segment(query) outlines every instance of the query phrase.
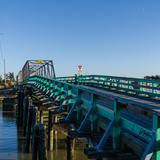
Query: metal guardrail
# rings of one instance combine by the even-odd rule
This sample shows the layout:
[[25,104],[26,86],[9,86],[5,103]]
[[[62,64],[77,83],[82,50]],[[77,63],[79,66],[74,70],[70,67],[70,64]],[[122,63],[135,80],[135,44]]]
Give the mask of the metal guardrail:
[[81,76],[73,77],[75,76],[65,77],[60,77],[56,78],[56,80],[63,81],[69,83],[76,83],[89,86],[96,87],[109,90],[116,91],[120,92],[134,95],[154,99],[160,100],[160,81],[158,80],[151,80],[134,78],[118,77],[111,76],[95,75],[84,75],[86,76]]
[[[43,77],[37,76],[33,76],[28,79],[27,83],[34,85],[40,89],[44,95],[49,93],[53,95],[55,99],[58,97],[62,100],[61,102],[60,109],[62,110],[65,99],[69,93],[72,95],[72,99],[66,99],[72,103],[72,107],[68,111],[68,117],[73,114],[73,110],[77,110],[77,120],[80,124],[77,130],[78,133],[82,133],[88,120],[91,124],[91,134],[96,130],[94,129],[103,128],[105,131],[99,143],[93,148],[98,152],[102,150],[106,140],[111,133],[113,137],[113,145],[114,149],[118,149],[120,147],[121,135],[124,142],[138,152],[141,152],[141,160],[145,160],[148,154],[153,152],[153,159],[159,159],[160,155],[159,139],[160,135],[160,113],[159,115],[160,106],[159,104],[125,96],[121,96],[120,94],[111,94],[107,92],[103,92],[91,89],[86,89],[85,87],[64,82],[63,81],[71,82],[75,82],[72,77],[52,79],[48,79]],[[106,83],[110,82],[110,84],[117,84],[121,86],[124,90],[129,91],[124,87],[120,85],[126,84],[128,86],[132,86],[135,79],[123,79],[115,77],[110,77],[94,76],[84,76],[79,78],[78,82],[83,83],[95,83],[100,85],[103,81],[106,85]],[[140,89],[148,87],[152,84],[152,90],[160,83],[156,81],[144,80],[136,79],[140,87]],[[108,122],[105,124],[101,121],[104,117]],[[144,111],[151,114],[146,116],[142,111]],[[136,110],[140,110],[141,110],[140,114],[136,114]],[[81,101],[82,103],[77,105],[76,102]],[[79,119],[82,115],[83,119]],[[133,87],[132,90],[136,90]]]

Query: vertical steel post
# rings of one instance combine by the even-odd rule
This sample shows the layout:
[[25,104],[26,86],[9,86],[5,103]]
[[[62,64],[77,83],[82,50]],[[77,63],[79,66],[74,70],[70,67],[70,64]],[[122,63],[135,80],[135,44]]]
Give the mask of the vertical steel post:
[[47,64],[47,77],[50,78],[50,73],[49,64]]
[[[81,118],[82,116],[82,108],[80,106],[82,105],[78,105],[75,107],[77,107],[76,111],[77,109],[77,116],[76,114],[77,117],[78,122]],[[81,90],[78,89],[77,93],[78,91],[77,95],[78,93],[77,100],[78,102],[81,98]]]
[[160,116],[156,113],[154,113],[153,118],[153,129],[155,132],[155,137],[156,141],[155,144],[156,142],[155,147],[153,157],[154,160],[160,160]]
[[77,107],[76,112],[77,110],[77,121],[80,121],[82,116],[82,107],[81,109],[80,105],[75,106]]
[[96,132],[97,130],[97,122],[96,109],[96,97],[97,99],[96,95],[93,94],[92,97],[92,108],[93,110],[91,116],[90,114],[91,126],[91,132]]
[[122,107],[122,103],[121,105],[118,101],[117,103],[117,99],[114,99],[114,105],[113,103],[114,110],[114,114],[115,124],[113,128],[113,148],[115,149],[119,149],[121,146],[120,147],[121,143],[121,119]]
[[55,78],[56,77],[55,73],[54,64],[53,66],[53,61],[50,61],[50,65],[52,74],[52,78]]

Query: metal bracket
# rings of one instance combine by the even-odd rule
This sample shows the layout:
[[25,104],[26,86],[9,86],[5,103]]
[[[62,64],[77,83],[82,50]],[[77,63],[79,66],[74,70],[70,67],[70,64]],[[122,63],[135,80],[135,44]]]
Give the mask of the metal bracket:
[[113,119],[109,124],[102,137],[100,141],[96,146],[97,147],[95,147],[97,151],[101,151],[103,148],[106,142],[110,135],[112,130],[115,123],[115,119]]
[[68,114],[65,119],[65,121],[69,121],[76,106],[78,106],[82,104],[82,101],[78,99],[77,101],[76,99],[76,101],[72,106]]
[[155,141],[156,143],[155,137],[153,137],[150,142],[147,146],[141,158],[141,160],[151,160],[153,153],[152,154],[153,150],[154,146],[155,146]]
[[84,128],[88,120],[90,115],[92,112],[94,107],[91,106],[86,115],[82,122],[77,130],[77,132],[79,132],[80,133]]

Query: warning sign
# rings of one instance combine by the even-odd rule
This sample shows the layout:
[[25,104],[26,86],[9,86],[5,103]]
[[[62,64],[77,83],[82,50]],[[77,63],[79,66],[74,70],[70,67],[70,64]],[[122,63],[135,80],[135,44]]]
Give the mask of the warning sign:
[[42,60],[37,60],[38,64],[43,64],[45,62]]
[[83,66],[82,65],[78,65],[78,73],[81,74],[83,70]]

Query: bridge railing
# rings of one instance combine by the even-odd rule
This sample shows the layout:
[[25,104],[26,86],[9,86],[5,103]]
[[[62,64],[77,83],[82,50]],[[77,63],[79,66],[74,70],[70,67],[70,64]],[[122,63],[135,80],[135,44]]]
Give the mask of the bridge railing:
[[129,94],[136,95],[144,97],[148,97],[154,99],[160,99],[160,81],[158,80],[151,80],[135,78],[117,77],[112,76],[94,75],[83,75],[85,76],[80,76],[74,77],[76,76],[64,77],[60,77],[55,79],[69,83],[74,83],[78,82],[80,84],[95,87],[103,89],[121,92]]
[[[64,82],[54,79],[49,79],[42,77],[37,76],[33,76],[28,79],[28,83],[34,84],[35,85],[40,86],[41,90],[46,92],[48,91],[52,92],[56,87],[56,94],[58,90],[59,93],[64,95],[71,91],[72,96],[75,101],[78,99],[82,101],[80,105],[73,109],[77,111],[77,120],[81,124],[77,130],[80,134],[87,122],[85,121],[91,121],[91,131],[89,132],[94,132],[94,129],[103,128],[105,131],[100,142],[96,145],[96,149],[101,150],[103,145],[106,138],[103,138],[110,134],[112,128],[113,132],[114,146],[118,146],[120,141],[120,134],[121,132],[123,141],[128,145],[138,152],[142,152],[144,148],[144,154],[143,152],[142,159],[148,155],[152,149],[154,143],[159,144],[159,124],[160,120],[159,111],[159,105],[155,103],[143,101],[139,101],[138,99],[132,99],[117,95],[117,94],[113,95],[106,92],[96,91],[82,86],[78,86]],[[158,147],[155,150],[157,155],[159,156],[159,152],[160,148],[156,145],[154,145]],[[95,77],[89,76],[84,80],[92,78],[98,79]],[[80,115],[85,119],[79,119]],[[138,109],[141,112],[137,113]],[[70,114],[71,110],[67,113]],[[131,81],[132,79],[128,80]]]

